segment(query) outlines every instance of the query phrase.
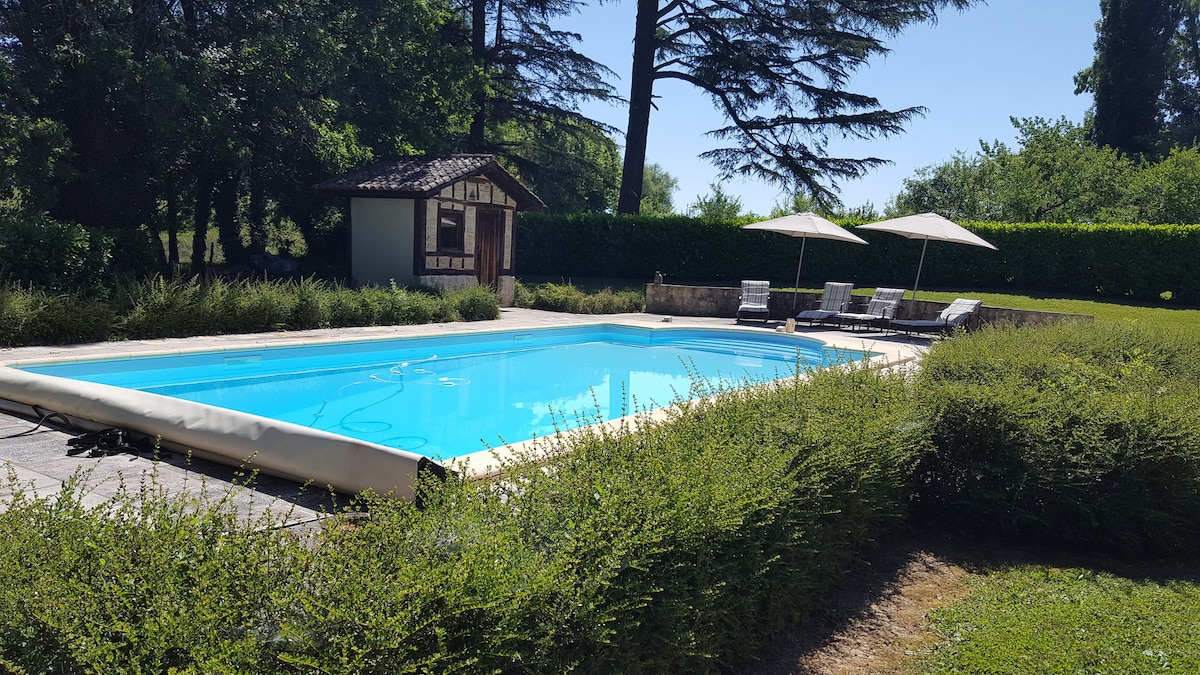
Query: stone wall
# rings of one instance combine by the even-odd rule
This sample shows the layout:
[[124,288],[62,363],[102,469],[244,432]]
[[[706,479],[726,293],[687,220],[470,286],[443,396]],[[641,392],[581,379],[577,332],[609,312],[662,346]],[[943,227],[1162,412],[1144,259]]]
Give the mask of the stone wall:
[[[647,313],[681,316],[710,316],[735,318],[740,297],[740,287],[696,286],[651,283],[646,285]],[[1091,322],[1095,317],[1088,315],[991,307],[984,305],[972,320],[972,328],[980,323],[1001,324],[1037,324],[1057,322],[1069,319]],[[819,305],[820,294],[808,292],[793,293],[773,291],[769,297],[770,320],[782,321],[801,310],[814,308]],[[903,300],[894,318],[921,319],[934,319],[949,303],[923,300]],[[867,296],[855,296],[855,301],[865,303]]]

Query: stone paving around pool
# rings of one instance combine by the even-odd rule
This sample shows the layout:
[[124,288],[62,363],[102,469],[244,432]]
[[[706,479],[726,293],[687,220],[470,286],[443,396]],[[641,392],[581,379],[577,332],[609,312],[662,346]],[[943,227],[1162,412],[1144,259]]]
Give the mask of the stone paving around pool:
[[[211,497],[229,493],[236,508],[248,518],[268,517],[281,526],[313,523],[345,501],[316,486],[303,486],[289,480],[260,475],[247,487],[243,470],[173,452],[169,458],[124,452],[91,457],[66,443],[88,429],[65,429],[54,416],[40,426],[27,415],[0,411],[0,458],[11,478],[0,485],[0,509],[10,502],[14,485],[40,496],[52,495],[74,476],[85,477],[84,504],[100,505],[121,491],[150,477],[163,489]],[[18,362],[177,353],[204,350],[223,350],[396,337],[460,334],[488,331],[601,324],[718,328],[734,327],[747,331],[774,331],[782,322],[736,324],[731,318],[674,317],[651,314],[575,315],[507,307],[498,321],[336,329],[100,343],[96,344],[0,349],[0,365]],[[877,352],[888,365],[912,364],[930,342],[923,338],[824,328],[796,327],[796,334],[817,338],[834,347]],[[474,456],[475,471],[486,474],[486,457]],[[471,459],[459,466],[471,469]]]

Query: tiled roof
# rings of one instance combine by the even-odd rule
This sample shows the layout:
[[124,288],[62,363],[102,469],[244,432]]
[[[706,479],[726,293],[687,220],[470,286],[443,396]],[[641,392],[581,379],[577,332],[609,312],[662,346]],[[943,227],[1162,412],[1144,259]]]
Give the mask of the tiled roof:
[[481,154],[460,154],[443,157],[410,157],[386,160],[330,179],[314,186],[315,191],[352,196],[370,196],[404,198],[423,198],[437,193],[444,187],[469,177],[485,176],[506,191],[522,209],[541,209],[545,206],[533,193],[497,163],[493,155]]

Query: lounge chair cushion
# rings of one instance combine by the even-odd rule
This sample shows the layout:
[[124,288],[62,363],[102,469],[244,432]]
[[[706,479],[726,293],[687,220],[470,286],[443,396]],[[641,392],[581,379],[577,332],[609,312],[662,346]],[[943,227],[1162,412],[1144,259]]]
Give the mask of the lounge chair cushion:
[[737,312],[737,318],[753,318],[766,320],[769,315],[769,281],[745,280],[742,283],[742,292],[740,298],[740,302]]
[[970,316],[981,307],[983,301],[958,298],[945,308],[939,315],[938,320],[950,326],[956,326],[964,324]]
[[845,312],[837,314],[834,318],[837,322],[851,326],[866,324],[880,320],[889,320],[893,317],[898,306],[903,297],[904,289],[884,288],[877,288],[864,311],[860,313]]
[[937,319],[929,320],[894,320],[890,322],[890,327],[895,330],[909,332],[948,332],[955,328],[966,324],[971,315],[981,307],[983,301],[959,298],[942,310]]
[[797,314],[797,320],[803,320],[811,323],[828,319],[847,309],[851,298],[853,287],[853,283],[833,282],[827,282],[824,287],[819,308],[810,310],[803,310]]

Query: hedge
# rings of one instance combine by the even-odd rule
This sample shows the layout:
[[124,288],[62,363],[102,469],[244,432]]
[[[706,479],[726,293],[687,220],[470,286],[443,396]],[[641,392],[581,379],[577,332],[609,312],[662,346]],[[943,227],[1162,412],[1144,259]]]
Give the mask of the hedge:
[[17,488],[0,523],[0,668],[16,672],[467,673],[614,673],[713,672],[754,652],[777,630],[809,613],[867,545],[897,530],[908,493],[907,476],[914,462],[912,439],[895,432],[911,401],[901,380],[858,365],[844,371],[819,373],[811,384],[726,394],[635,432],[581,431],[564,440],[550,468],[519,460],[506,466],[505,481],[480,483],[454,477],[422,484],[423,511],[406,503],[364,497],[370,516],[333,524],[306,537],[237,519],[227,498],[196,503],[143,482],[124,498],[88,511],[75,484],[60,498],[41,498]]
[[[1200,225],[1145,225],[1017,224],[966,222],[961,224],[997,246],[998,250],[935,242],[929,244],[921,274],[921,286],[1057,293],[1150,301],[1168,298],[1179,304],[1200,304],[1200,275],[1195,273],[1195,261],[1200,259]],[[658,270],[669,280],[730,283],[746,278],[764,278],[788,287],[794,282],[801,241],[773,233],[740,229],[751,220],[711,221],[682,217],[622,217],[599,214],[571,216],[522,214],[518,231],[516,260],[518,274],[570,278],[602,277],[650,280]],[[865,246],[811,239],[806,244],[802,284],[817,286],[828,280],[850,281],[860,286],[909,286],[915,277],[923,243],[886,233],[855,231],[871,245]]]
[[134,339],[246,333],[355,326],[424,324],[434,322],[492,320],[500,317],[499,299],[493,290],[478,286],[443,293],[370,286],[354,289],[315,279],[275,280],[167,279],[156,276],[145,281],[118,283],[102,300],[89,293],[45,291],[13,284],[0,284],[0,347],[91,342],[113,339]]
[[929,351],[917,380],[922,418],[931,442],[916,473],[916,507],[923,523],[965,535],[1026,537],[1129,553],[1195,552],[1200,541],[1200,376],[1200,331],[1169,330],[1133,325],[1070,324],[1019,328],[986,328],[965,338],[948,340]]

